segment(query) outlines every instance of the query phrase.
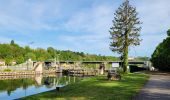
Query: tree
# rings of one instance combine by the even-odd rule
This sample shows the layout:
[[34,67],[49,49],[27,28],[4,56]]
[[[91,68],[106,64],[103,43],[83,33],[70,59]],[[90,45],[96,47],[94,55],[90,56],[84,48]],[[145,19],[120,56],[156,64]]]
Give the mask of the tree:
[[36,60],[36,57],[34,53],[30,52],[26,54],[25,57],[25,61],[29,59],[34,60]]
[[14,40],[11,40],[11,43],[9,44],[14,45],[15,44]]
[[167,35],[170,36],[170,28],[167,32]]
[[23,56],[20,56],[16,58],[16,63],[19,64],[26,62],[25,61]]
[[160,69],[158,70],[166,71],[170,71],[170,28],[167,32],[168,37],[167,38],[163,40],[163,42],[158,45],[155,50],[153,54],[152,53],[151,61],[154,67]]
[[4,59],[6,60],[5,61],[6,65],[11,65],[12,60],[13,59],[8,57]]
[[7,65],[11,65],[12,60],[13,61],[16,61],[18,65],[19,64],[22,63],[28,60],[29,59],[40,61],[43,61],[52,60],[56,57],[57,59],[57,56],[60,61],[78,61],[94,61],[99,60],[97,61],[104,60],[117,60],[114,57],[98,55],[86,54],[82,52],[74,52],[69,50],[63,51],[65,50],[57,50],[51,47],[47,48],[47,50],[42,48],[33,49],[28,46],[22,47],[17,44],[13,42],[10,43],[12,44],[0,44],[0,59],[5,60]]
[[56,52],[54,48],[50,47],[49,48],[48,46],[47,51],[53,59],[54,57],[55,59],[56,53]]
[[114,52],[116,52],[122,55],[123,57],[123,68],[125,73],[127,72],[128,60],[128,56],[129,46],[136,46],[140,44],[141,39],[139,39],[141,27],[140,28],[141,21],[140,23],[138,16],[137,18],[138,13],[136,12],[136,8],[130,5],[128,0],[126,0],[118,9],[114,14],[115,16],[113,21],[113,25],[110,29],[111,39],[112,41],[110,45],[110,49]]

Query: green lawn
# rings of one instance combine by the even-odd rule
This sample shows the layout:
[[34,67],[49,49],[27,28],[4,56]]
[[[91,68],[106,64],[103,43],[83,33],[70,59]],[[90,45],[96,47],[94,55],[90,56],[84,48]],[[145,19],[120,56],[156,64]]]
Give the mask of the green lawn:
[[88,78],[83,79],[82,81],[71,85],[69,85],[63,88],[60,92],[56,92],[55,90],[31,96],[24,98],[20,99],[23,100],[131,100],[140,90],[147,81],[149,77],[148,75],[144,74],[129,74],[125,76],[124,75],[121,81],[108,81],[106,78],[106,76],[100,76]]

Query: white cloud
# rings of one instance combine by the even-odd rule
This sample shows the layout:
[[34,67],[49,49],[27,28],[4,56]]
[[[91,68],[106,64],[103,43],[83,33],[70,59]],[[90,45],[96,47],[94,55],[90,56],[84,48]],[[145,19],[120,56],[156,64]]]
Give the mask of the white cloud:
[[170,5],[170,0],[142,0],[137,2],[136,3],[137,9],[139,12],[139,14],[143,23],[143,28],[142,33],[145,34],[159,34],[163,32],[166,32],[167,29],[170,28],[170,19],[169,21],[170,13],[170,8],[169,3]]
[[65,25],[66,29],[71,30],[69,31],[74,31],[91,32],[93,34],[106,34],[106,31],[107,33],[111,23],[111,21],[113,17],[113,9],[110,5],[106,4],[108,5],[101,5],[90,7],[92,8],[85,9],[73,15]]
[[[60,10],[58,5],[59,5],[58,3],[50,2],[31,2],[22,0],[24,1],[18,0],[16,0],[14,1],[7,2],[7,4],[5,2],[1,2],[0,15],[0,25],[1,30],[10,30],[20,33],[18,34],[25,33],[29,33],[25,31],[45,30],[55,30],[59,27],[49,24],[48,21],[51,18],[57,18],[60,14]],[[4,6],[2,4],[7,5],[8,3],[8,7]]]
[[83,11],[78,12],[72,16],[64,26],[67,30],[71,32],[75,32],[80,33],[75,36],[67,35],[62,35],[60,38],[65,40],[62,40],[71,44],[70,48],[73,47],[77,47],[73,49],[78,49],[81,51],[87,50],[88,51],[93,52],[99,50],[100,50],[105,54],[110,54],[109,45],[109,29],[112,23],[113,13],[113,7],[109,4],[101,4],[96,6],[96,5],[91,7],[91,8],[81,10]]

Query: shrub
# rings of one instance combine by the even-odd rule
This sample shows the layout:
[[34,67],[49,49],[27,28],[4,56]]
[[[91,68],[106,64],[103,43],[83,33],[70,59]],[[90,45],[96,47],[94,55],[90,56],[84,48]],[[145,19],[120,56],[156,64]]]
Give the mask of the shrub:
[[123,68],[119,67],[116,69],[116,70],[118,74],[123,75],[124,73]]
[[11,72],[13,70],[6,68],[8,69],[4,69],[4,72]]

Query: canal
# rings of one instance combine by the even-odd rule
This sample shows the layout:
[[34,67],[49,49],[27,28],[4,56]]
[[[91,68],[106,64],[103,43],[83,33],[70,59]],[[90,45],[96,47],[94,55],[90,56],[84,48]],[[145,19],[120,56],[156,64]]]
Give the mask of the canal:
[[51,75],[42,75],[28,76],[10,77],[6,77],[0,78],[0,100],[10,100],[20,98],[31,95],[43,92],[48,91],[55,89],[57,88],[55,87],[61,87],[70,84],[74,84],[76,82],[80,81],[81,79],[82,78],[78,77],[65,76],[61,74],[53,74]]

